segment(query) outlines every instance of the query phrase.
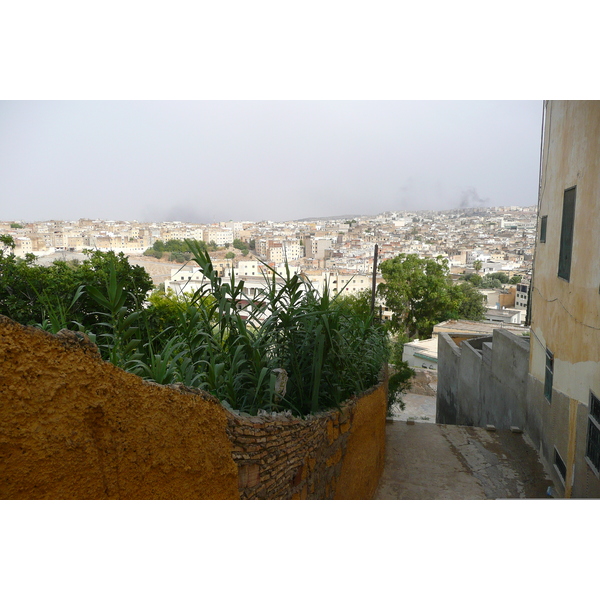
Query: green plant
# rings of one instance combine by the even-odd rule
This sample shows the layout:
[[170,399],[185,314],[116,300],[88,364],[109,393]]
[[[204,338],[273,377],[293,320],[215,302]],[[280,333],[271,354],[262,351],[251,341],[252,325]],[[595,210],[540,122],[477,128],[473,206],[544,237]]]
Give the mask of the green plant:
[[394,407],[398,407],[403,411],[405,407],[401,394],[410,389],[410,379],[415,375],[415,371],[406,362],[402,360],[404,344],[408,342],[407,338],[400,333],[391,345],[390,356],[389,360],[391,367],[391,371],[388,383],[388,416],[392,416]]
[[136,351],[141,342],[137,324],[140,315],[138,311],[128,311],[126,301],[128,293],[117,278],[116,266],[112,263],[109,267],[109,278],[106,284],[104,293],[97,287],[90,285],[86,288],[88,295],[106,311],[97,314],[106,320],[95,325],[101,332],[94,332],[100,351],[110,362],[127,370],[132,370],[133,367],[139,367],[135,360],[143,357]]

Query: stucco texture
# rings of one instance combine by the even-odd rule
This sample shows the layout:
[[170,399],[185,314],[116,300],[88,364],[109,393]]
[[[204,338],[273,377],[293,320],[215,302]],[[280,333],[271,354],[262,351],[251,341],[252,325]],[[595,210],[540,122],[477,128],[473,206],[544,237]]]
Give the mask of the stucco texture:
[[383,471],[385,459],[387,396],[387,378],[385,382],[359,399],[356,405],[352,420],[351,432],[343,459],[340,475],[336,487],[334,499],[369,499],[373,498]]
[[37,329],[24,327],[0,315],[0,499],[239,499],[237,466],[232,458],[232,445],[226,434],[227,414],[214,398],[202,392],[152,384],[102,361],[95,346],[71,333],[54,336]]

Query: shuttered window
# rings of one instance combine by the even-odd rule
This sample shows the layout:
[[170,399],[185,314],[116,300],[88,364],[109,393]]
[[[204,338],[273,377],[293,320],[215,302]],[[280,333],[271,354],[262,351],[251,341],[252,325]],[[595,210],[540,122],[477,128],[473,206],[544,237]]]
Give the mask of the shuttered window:
[[600,401],[592,392],[590,395],[590,410],[588,420],[588,430],[586,450],[586,457],[594,468],[598,475],[600,472]]
[[554,448],[554,462],[555,466],[561,477],[563,483],[565,483],[566,477],[566,465],[564,461],[556,448]]
[[545,381],[544,388],[544,395],[549,402],[551,402],[552,395],[553,377],[553,354],[550,350],[546,349]]
[[540,243],[544,243],[546,242],[547,220],[548,219],[547,215],[541,218],[540,233]]
[[568,281],[570,280],[571,261],[572,255],[574,222],[576,191],[576,187],[568,189],[564,191],[560,246],[558,272],[559,277]]

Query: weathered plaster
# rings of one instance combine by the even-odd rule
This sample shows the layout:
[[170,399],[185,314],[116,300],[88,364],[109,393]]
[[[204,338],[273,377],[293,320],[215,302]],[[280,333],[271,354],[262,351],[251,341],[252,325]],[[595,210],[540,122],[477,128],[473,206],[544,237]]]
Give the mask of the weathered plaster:
[[226,434],[226,412],[209,394],[148,383],[103,361],[92,344],[79,342],[74,333],[56,337],[37,329],[24,327],[4,317],[0,319],[0,498],[23,499],[217,499],[238,498],[237,469],[231,455],[231,444]]

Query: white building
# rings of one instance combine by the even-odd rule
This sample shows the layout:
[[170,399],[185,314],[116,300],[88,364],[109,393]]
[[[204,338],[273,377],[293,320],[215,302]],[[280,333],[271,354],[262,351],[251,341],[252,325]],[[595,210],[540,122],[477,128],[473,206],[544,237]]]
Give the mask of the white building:
[[438,341],[437,336],[426,340],[414,340],[404,345],[402,360],[408,363],[409,366],[415,368],[425,368],[437,370]]

